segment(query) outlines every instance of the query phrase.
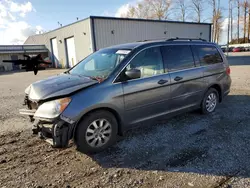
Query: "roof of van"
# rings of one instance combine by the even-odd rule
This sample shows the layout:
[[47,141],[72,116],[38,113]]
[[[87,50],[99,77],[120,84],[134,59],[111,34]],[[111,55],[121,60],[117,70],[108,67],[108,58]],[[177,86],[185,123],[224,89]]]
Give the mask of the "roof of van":
[[216,45],[215,43],[204,41],[206,40],[194,40],[196,39],[190,40],[176,40],[172,39],[174,40],[159,40],[141,41],[130,43],[121,44],[117,45],[111,46],[109,48],[126,49],[131,49],[131,50],[138,47],[143,46],[148,46],[160,44],[173,44],[186,43],[191,44],[189,43],[198,44],[211,44]]

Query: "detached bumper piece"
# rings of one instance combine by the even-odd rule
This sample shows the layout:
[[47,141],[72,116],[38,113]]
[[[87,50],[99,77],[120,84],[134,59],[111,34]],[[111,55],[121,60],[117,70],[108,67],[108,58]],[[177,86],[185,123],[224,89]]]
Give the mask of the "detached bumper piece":
[[20,114],[25,115],[33,116],[35,114],[36,110],[34,109],[35,110],[24,109],[20,109],[19,112]]
[[33,134],[38,134],[40,138],[45,139],[45,141],[46,141],[52,145],[52,147],[59,148],[63,148],[68,147],[69,143],[69,141],[72,137],[73,128],[74,126],[67,123],[61,120],[50,123],[39,120],[35,120],[35,121],[32,128]]

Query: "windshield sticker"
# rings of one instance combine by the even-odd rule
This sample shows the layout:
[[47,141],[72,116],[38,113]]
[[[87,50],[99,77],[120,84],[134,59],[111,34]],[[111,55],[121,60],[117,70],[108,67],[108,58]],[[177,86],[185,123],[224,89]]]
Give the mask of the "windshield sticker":
[[128,50],[119,50],[115,53],[118,54],[122,54],[126,55],[130,53],[132,51]]

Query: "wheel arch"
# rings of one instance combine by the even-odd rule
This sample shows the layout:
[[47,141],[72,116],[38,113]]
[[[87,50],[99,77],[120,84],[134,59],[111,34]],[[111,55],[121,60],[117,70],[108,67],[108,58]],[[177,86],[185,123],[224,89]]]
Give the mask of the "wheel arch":
[[123,133],[123,122],[121,116],[117,111],[112,108],[108,107],[101,107],[93,109],[92,109],[83,114],[79,120],[77,122],[74,127],[73,134],[72,133],[73,140],[75,136],[75,132],[79,124],[88,114],[93,113],[97,111],[102,111],[100,110],[111,112],[109,113],[113,114],[117,121],[118,125],[118,135],[122,135]]
[[212,88],[216,89],[219,95],[219,102],[222,102],[222,89],[220,85],[218,84],[211,84],[207,89],[205,93],[203,94],[205,95],[207,91],[211,88]]

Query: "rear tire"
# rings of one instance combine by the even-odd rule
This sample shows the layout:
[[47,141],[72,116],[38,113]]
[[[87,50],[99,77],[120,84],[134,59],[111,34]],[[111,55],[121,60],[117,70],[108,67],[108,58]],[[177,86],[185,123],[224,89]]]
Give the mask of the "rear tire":
[[96,111],[89,114],[81,120],[79,124],[77,126],[75,133],[75,140],[77,148],[80,152],[87,153],[96,153],[104,150],[114,144],[116,141],[118,129],[118,125],[117,121],[115,117],[112,113],[109,112],[104,110],[99,110],[101,111]]
[[208,114],[214,112],[216,108],[218,103],[219,103],[219,95],[217,90],[213,88],[210,88],[206,93],[204,96],[203,100],[202,101],[201,108],[201,112],[204,114]]

